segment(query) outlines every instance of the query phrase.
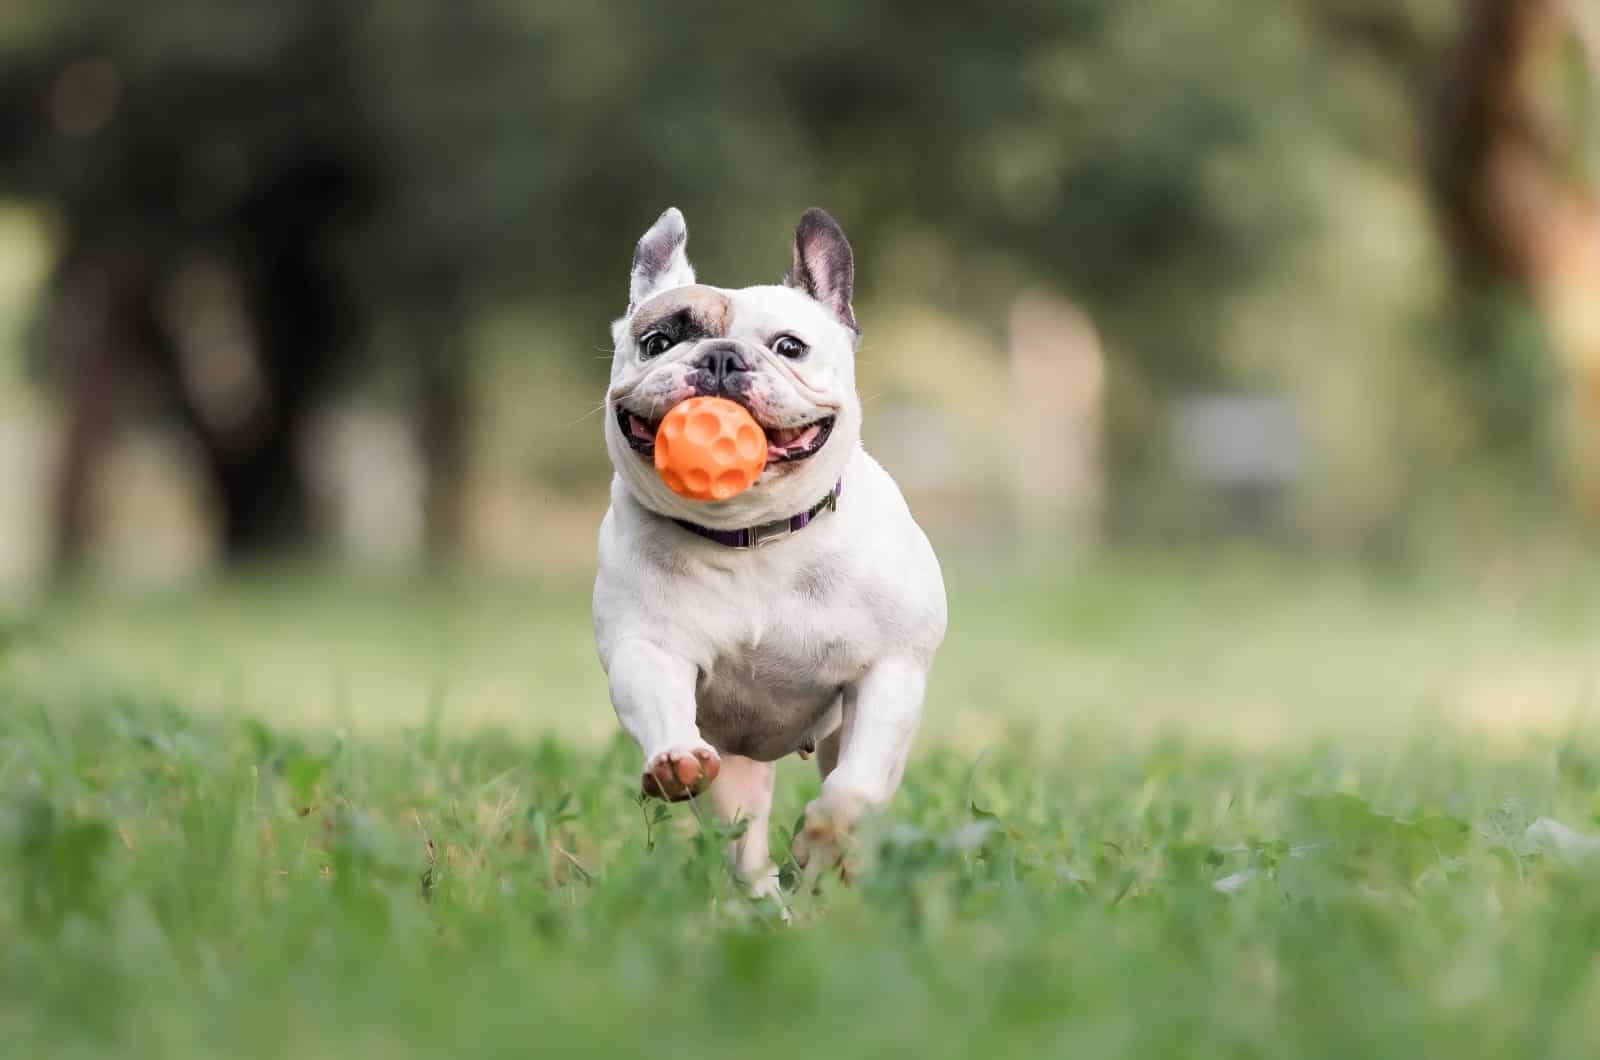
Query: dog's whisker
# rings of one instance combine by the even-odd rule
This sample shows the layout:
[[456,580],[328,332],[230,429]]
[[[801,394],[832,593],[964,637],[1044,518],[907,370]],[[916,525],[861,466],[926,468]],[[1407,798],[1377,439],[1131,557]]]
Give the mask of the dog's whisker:
[[575,427],[605,410],[607,405],[603,402],[594,408],[573,420],[563,425],[562,430],[567,430]]

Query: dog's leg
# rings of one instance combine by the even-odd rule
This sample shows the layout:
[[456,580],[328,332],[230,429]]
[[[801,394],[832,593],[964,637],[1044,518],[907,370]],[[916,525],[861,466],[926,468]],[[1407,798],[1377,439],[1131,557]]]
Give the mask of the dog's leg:
[[795,839],[793,852],[798,863],[814,871],[842,862],[850,831],[865,811],[887,805],[900,783],[919,720],[926,686],[926,670],[921,664],[909,659],[888,659],[875,664],[857,684],[845,690],[841,726],[828,740],[837,741],[836,766],[826,770],[820,796],[806,807],[804,829]]
[[840,753],[841,741],[841,729],[836,729],[832,732],[818,741],[816,753],[816,763],[820,779],[825,782],[837,767]]
[[777,868],[771,862],[769,850],[769,822],[776,772],[774,764],[729,754],[722,759],[718,781],[709,791],[718,816],[724,823],[747,822],[744,834],[730,844],[729,856],[740,876],[757,896],[774,895],[778,891]]
[[844,696],[842,692],[829,708],[818,731],[824,733],[816,739],[815,756],[820,780],[825,782],[838,765],[840,755]]
[[640,785],[644,795],[676,801],[699,795],[717,778],[721,763],[716,751],[702,739],[697,726],[695,688],[697,669],[691,662],[673,656],[647,640],[631,639],[617,643],[607,666],[612,702],[621,724],[642,748],[645,758]]

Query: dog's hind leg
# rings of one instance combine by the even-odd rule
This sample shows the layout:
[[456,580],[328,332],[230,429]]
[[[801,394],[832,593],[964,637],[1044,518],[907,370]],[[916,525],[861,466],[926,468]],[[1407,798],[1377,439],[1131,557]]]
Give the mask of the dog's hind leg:
[[826,781],[838,764],[842,738],[842,696],[840,696],[825,715],[817,734],[814,747],[815,756],[820,780]]
[[721,760],[721,771],[708,793],[719,817],[725,823],[746,822],[744,833],[730,844],[729,857],[740,876],[757,896],[774,895],[778,892],[777,869],[770,859],[768,830],[776,772],[775,764],[736,755],[724,755]]
[[900,783],[920,716],[926,683],[926,664],[911,658],[891,658],[876,663],[857,684],[845,691],[835,770],[828,771],[819,796],[806,807],[803,827],[791,846],[796,862],[810,874],[839,864],[849,875],[850,867],[845,861],[851,832],[864,812],[885,808]]

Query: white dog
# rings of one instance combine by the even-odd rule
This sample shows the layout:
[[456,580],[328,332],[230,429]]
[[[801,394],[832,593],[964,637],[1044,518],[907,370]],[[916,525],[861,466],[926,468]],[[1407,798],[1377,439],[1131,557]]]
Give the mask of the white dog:
[[[811,872],[840,860],[849,830],[864,810],[887,804],[900,782],[920,714],[928,673],[947,626],[945,593],[938,561],[892,479],[860,446],[861,408],[854,381],[854,353],[860,337],[851,305],[854,275],[851,246],[825,211],[809,210],[796,227],[792,269],[782,285],[724,289],[697,284],[685,251],[687,232],[681,212],[669,208],[641,238],[633,258],[628,312],[613,325],[614,357],[606,403],[606,442],[615,469],[610,508],[601,527],[593,614],[598,649],[616,714],[643,751],[642,786],[646,795],[679,800],[707,791],[724,820],[749,822],[732,852],[737,869],[759,894],[776,888],[767,835],[777,758],[815,751],[823,781],[792,852]],[[768,463],[754,485],[728,500],[698,503],[674,495],[659,479],[651,462],[657,427],[667,409],[695,395],[721,395],[742,404],[768,433]]]

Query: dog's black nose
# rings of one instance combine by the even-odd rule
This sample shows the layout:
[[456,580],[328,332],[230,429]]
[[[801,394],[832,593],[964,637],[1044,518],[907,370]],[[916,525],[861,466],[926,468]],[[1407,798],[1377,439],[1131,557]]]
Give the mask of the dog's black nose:
[[737,344],[729,342],[720,342],[708,346],[700,355],[696,362],[696,367],[706,374],[709,388],[719,392],[723,389],[728,378],[736,373],[750,371],[749,365],[739,350]]

